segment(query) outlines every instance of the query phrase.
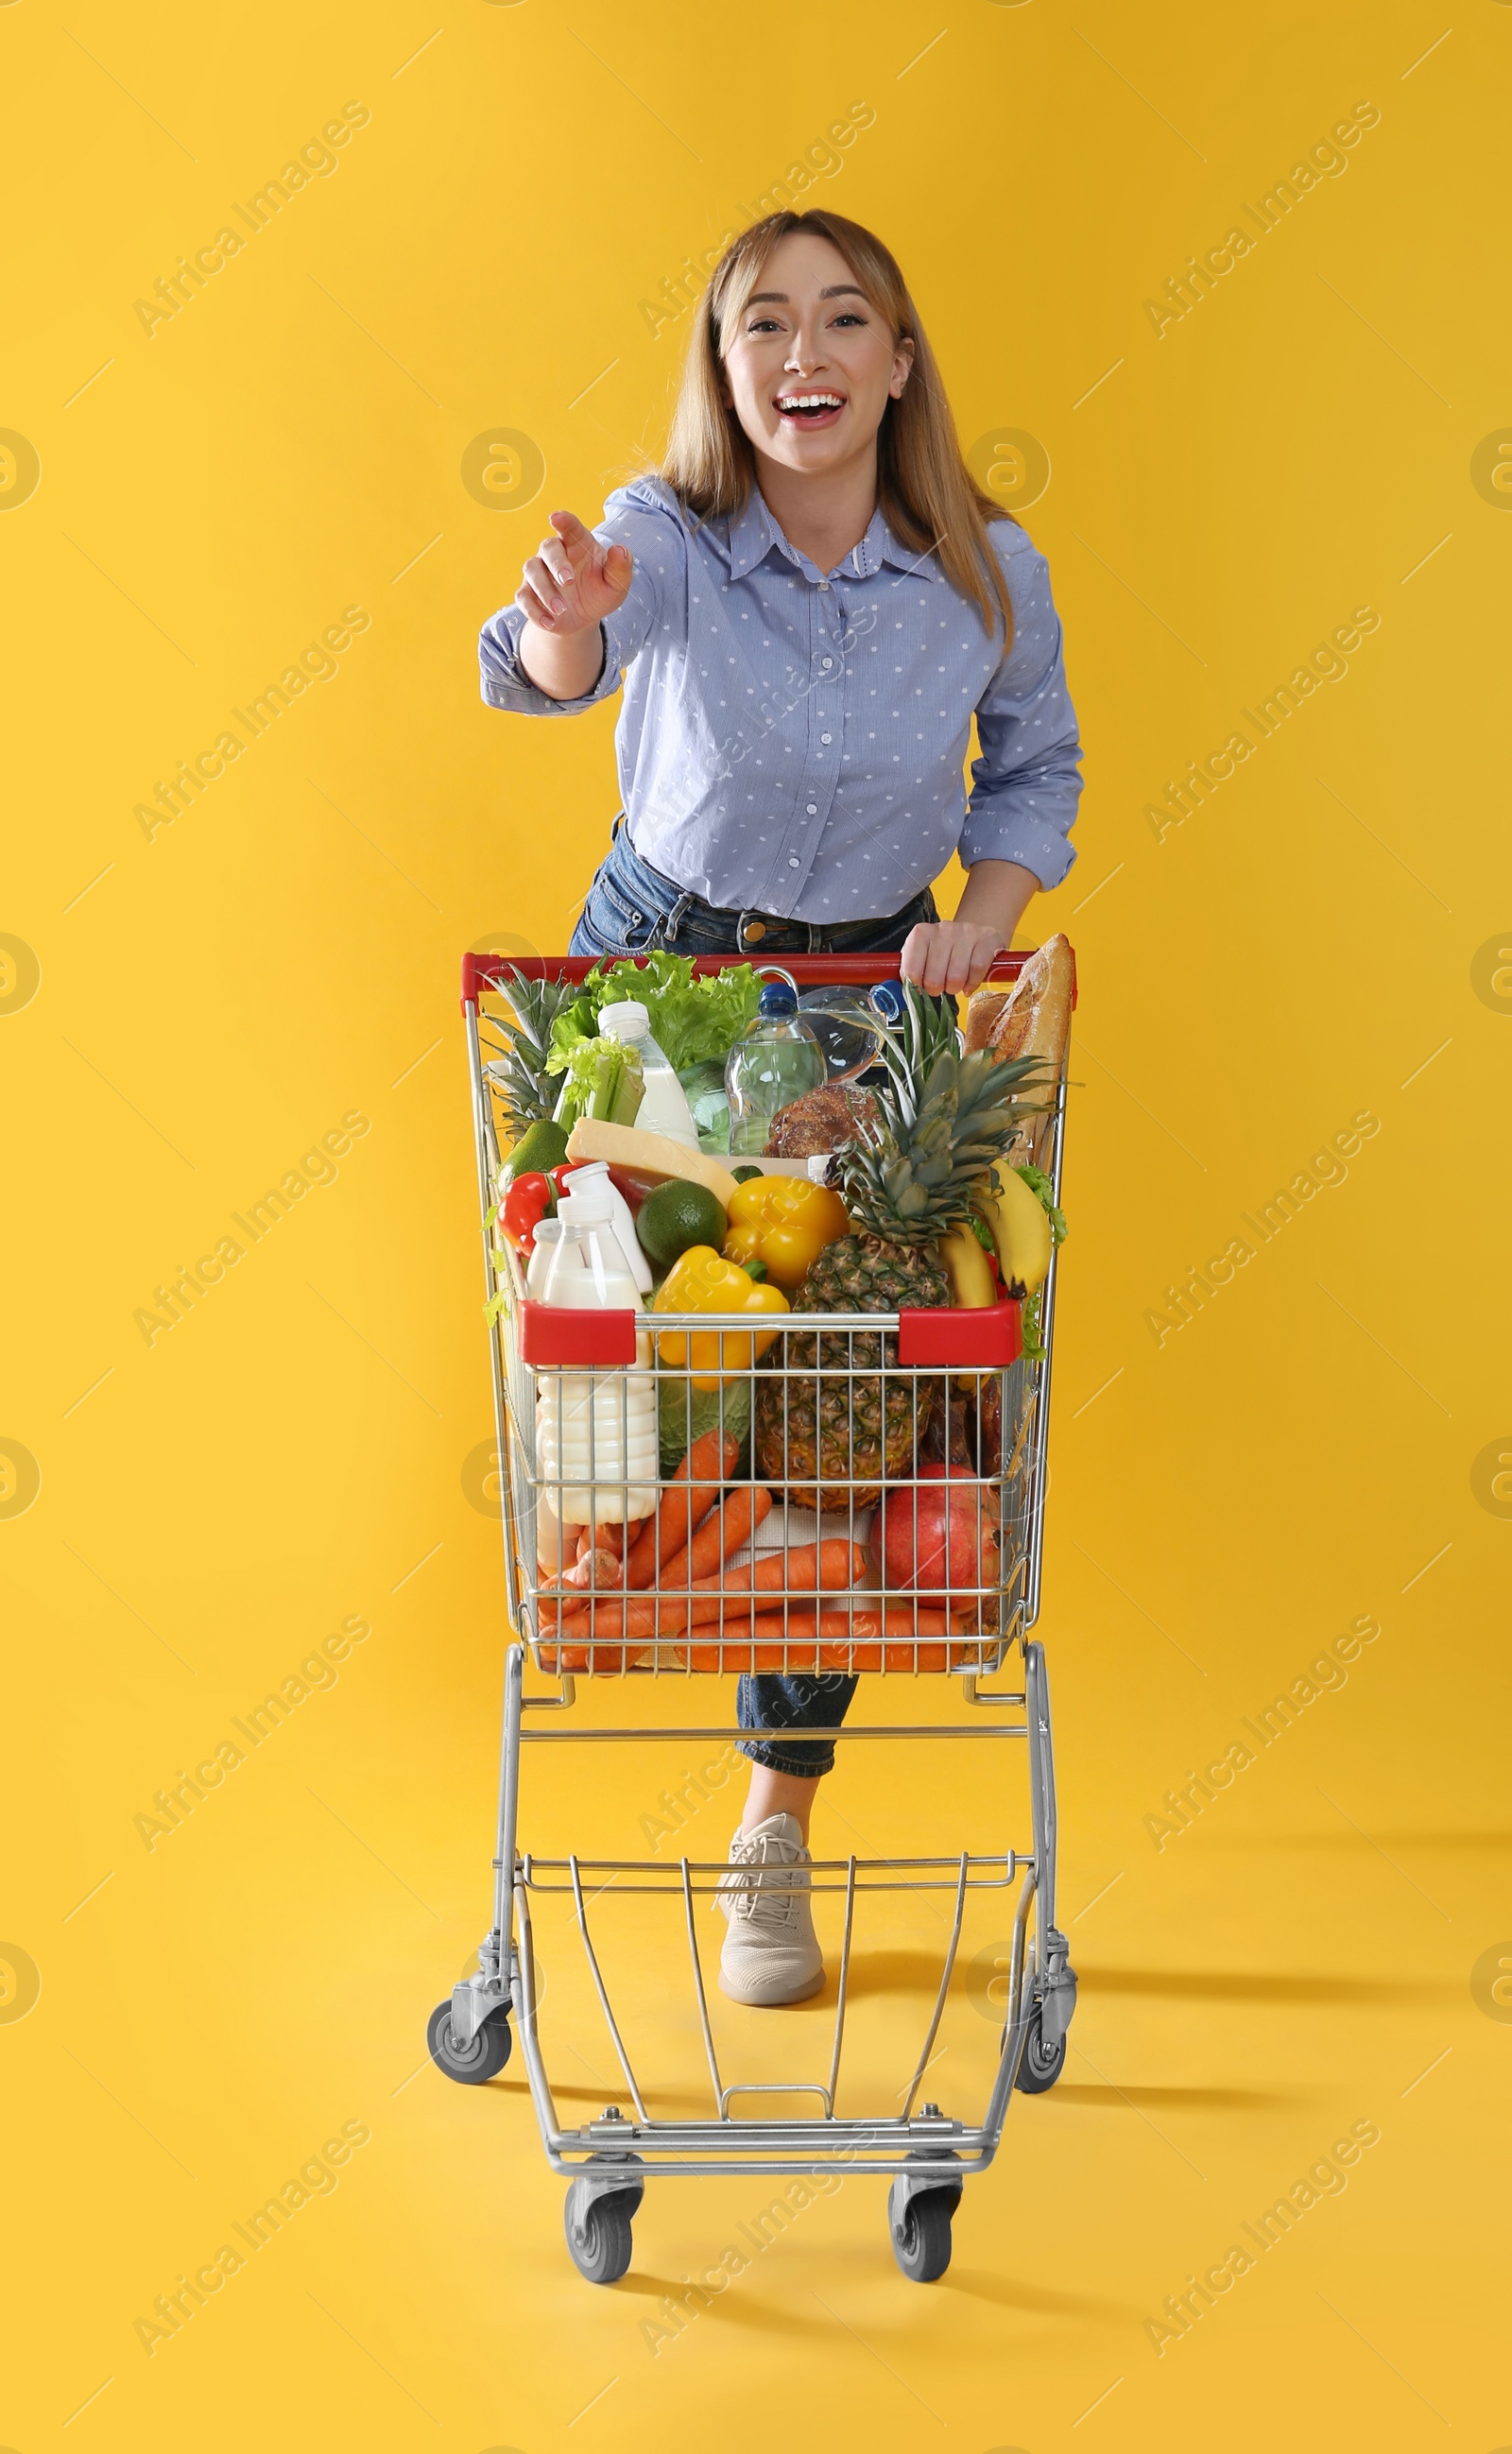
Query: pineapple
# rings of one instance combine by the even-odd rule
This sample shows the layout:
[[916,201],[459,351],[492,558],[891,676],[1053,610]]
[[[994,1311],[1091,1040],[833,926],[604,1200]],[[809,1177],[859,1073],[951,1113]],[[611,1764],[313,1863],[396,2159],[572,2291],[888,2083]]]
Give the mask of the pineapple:
[[514,1009],[509,1017],[491,1013],[481,1017],[483,1044],[501,1051],[482,1067],[502,1111],[501,1121],[505,1137],[510,1143],[519,1138],[531,1123],[553,1114],[561,1087],[560,1078],[547,1074],[546,1061],[551,1050],[552,1027],[559,1012],[580,994],[575,982],[531,980],[511,966],[495,992]]
[[[996,1063],[987,1051],[961,1056],[954,1044],[937,1049],[923,1076],[881,1095],[885,1123],[875,1138],[851,1142],[838,1155],[841,1188],[855,1232],[820,1251],[793,1300],[795,1313],[884,1313],[951,1304],[951,1282],[934,1249],[939,1238],[971,1217],[1024,1112],[1014,1098],[1039,1070],[1031,1059]],[[757,1383],[756,1447],[760,1472],[787,1487],[790,1502],[820,1510],[870,1506],[884,1481],[908,1471],[938,1392],[936,1382],[897,1372],[897,1339],[877,1332],[789,1333],[782,1344],[790,1378],[764,1377]]]

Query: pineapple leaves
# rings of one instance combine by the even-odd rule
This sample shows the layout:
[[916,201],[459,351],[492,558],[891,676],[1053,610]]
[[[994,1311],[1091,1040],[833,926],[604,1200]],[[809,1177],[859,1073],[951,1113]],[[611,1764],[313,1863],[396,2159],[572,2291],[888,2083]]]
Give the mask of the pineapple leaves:
[[492,1054],[482,1069],[502,1107],[507,1129],[515,1137],[532,1122],[552,1114],[559,1086],[548,1079],[546,1061],[555,1018],[578,993],[572,983],[530,980],[511,966],[503,975],[494,992],[513,1009],[509,1015],[480,1014],[480,1036]]

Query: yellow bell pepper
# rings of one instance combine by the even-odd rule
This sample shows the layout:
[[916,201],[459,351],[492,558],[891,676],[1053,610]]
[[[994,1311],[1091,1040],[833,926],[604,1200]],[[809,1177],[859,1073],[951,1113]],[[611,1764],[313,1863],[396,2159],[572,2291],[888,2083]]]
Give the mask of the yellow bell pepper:
[[819,1250],[850,1233],[850,1222],[838,1194],[802,1178],[764,1175],[741,1183],[726,1206],[730,1229],[722,1250],[726,1257],[742,1263],[755,1257],[764,1261],[770,1279],[785,1289],[797,1289]]
[[[753,1280],[742,1268],[725,1259],[710,1246],[692,1246],[679,1257],[657,1292],[653,1309],[659,1312],[787,1314],[788,1298],[776,1285]],[[746,1372],[776,1338],[776,1330],[738,1334],[663,1332],[656,1338],[660,1362],[675,1369],[692,1366],[693,1385],[706,1391],[720,1387],[720,1372]]]

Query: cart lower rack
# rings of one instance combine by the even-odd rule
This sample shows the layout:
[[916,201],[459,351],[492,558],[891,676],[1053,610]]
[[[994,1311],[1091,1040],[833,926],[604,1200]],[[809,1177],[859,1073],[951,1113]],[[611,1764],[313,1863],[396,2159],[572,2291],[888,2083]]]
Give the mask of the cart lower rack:
[[[570,1593],[555,1539],[569,1496],[536,1438],[538,1400],[587,1373],[620,1395],[623,1438],[606,1444],[627,1461],[633,1383],[648,1368],[648,1316],[556,1314],[527,1300],[519,1274],[490,1234],[500,1153],[489,1057],[504,1044],[485,1001],[516,979],[581,976],[586,964],[534,958],[515,967],[468,956],[462,977],[481,1203],[510,1619],[492,1922],[474,1975],[431,2015],[431,2055],[454,2081],[480,2085],[506,2064],[516,2023],[547,2162],[567,2180],[567,2246],[588,2281],[613,2283],[631,2263],[633,2220],[648,2179],[870,2172],[888,2179],[890,2242],[904,2275],[933,2281],[949,2264],[952,2219],[966,2179],[994,2162],[1013,2090],[1040,2093],[1060,2076],[1077,1982],[1057,1920],[1055,1778],[1044,1648],[1030,1636],[1038,1617],[1056,1262],[1042,1287],[1036,1355],[1024,1355],[1018,1305],[765,1317],[759,1342],[743,1314],[655,1315],[659,1430],[673,1411],[689,1541],[633,1594],[595,1549]],[[710,1673],[805,1671],[957,1676],[968,1719],[844,1722],[824,1740],[902,1746],[992,1740],[1024,1742],[1031,1845],[928,1856],[816,1860],[803,1870],[811,1898],[836,1903],[840,1922],[833,2022],[817,2067],[783,2079],[745,2079],[716,2039],[697,1920],[712,1902],[772,1879],[724,1861],[536,1855],[518,1844],[524,1747],[751,1740],[759,1730],[689,1720],[584,1728],[575,1719],[581,1674],[689,1679]],[[946,1926],[932,2006],[921,2019],[893,2110],[852,2113],[842,2087],[857,1902],[877,1894],[933,1894]],[[628,1902],[659,1902],[686,1938],[689,1991],[707,2076],[707,2115],[660,2113],[631,2055],[600,1938]],[[546,2065],[535,1927],[548,1901],[568,1908],[627,2101],[575,2127],[561,2120]],[[996,2062],[978,2119],[949,2114],[921,2095],[960,1966],[968,1903],[995,1893],[1013,1907]],[[903,1595],[877,1565],[888,1541],[942,1538],[945,1565],[936,1592]],[[785,962],[790,976],[814,983],[897,976],[897,958],[828,956]],[[1063,1079],[1034,1147],[1058,1203],[1064,1122]],[[699,1523],[716,1530],[714,1575],[699,1575],[696,1544]],[[802,2102],[802,2116],[763,2112],[772,2097]],[[526,1661],[551,1684],[526,1694]],[[1013,977],[1024,958],[1008,955],[994,976]],[[626,1484],[622,1517],[632,1519],[639,1495]]]

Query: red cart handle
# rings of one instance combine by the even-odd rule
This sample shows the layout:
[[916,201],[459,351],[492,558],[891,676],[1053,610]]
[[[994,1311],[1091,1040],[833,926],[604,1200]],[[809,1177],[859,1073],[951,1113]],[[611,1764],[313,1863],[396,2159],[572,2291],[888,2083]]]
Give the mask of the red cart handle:
[[[469,952],[461,959],[461,998],[464,1009],[475,1008],[481,993],[498,987],[504,974],[512,969],[526,978],[581,982],[600,958],[563,956],[495,956]],[[897,954],[834,954],[774,956],[773,965],[787,973],[801,986],[868,985],[900,976],[900,957]],[[693,976],[703,977],[744,963],[766,969],[758,950],[747,955],[694,957]],[[1005,952],[995,957],[986,976],[989,981],[1015,981],[1029,958],[1028,951]],[[1073,973],[1073,1006],[1077,1000],[1075,967]],[[628,958],[643,964],[648,957],[637,955]]]
[[[1010,1297],[980,1308],[901,1309],[897,1316],[897,1364],[902,1369],[943,1368],[979,1373],[1008,1368],[1023,1351],[1020,1301]],[[627,1309],[575,1310],[525,1299],[519,1304],[521,1361],[536,1369],[617,1368],[635,1364],[637,1337],[656,1328],[654,1316]]]

